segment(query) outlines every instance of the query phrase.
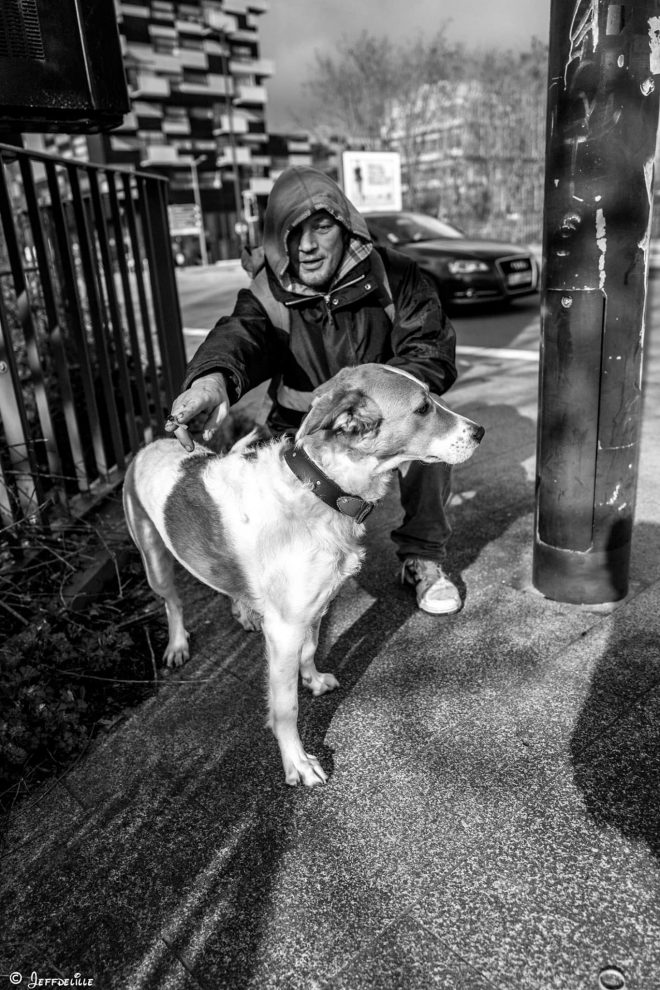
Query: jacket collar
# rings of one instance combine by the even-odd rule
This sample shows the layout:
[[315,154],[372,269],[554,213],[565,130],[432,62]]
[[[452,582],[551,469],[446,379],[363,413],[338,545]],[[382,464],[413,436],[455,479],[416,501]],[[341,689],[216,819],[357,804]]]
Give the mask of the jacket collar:
[[364,295],[374,291],[378,286],[378,280],[373,272],[372,254],[352,267],[342,278],[337,280],[326,294],[316,291],[304,295],[284,289],[269,269],[269,284],[275,298],[282,302],[289,307],[303,305],[314,300],[326,299],[326,301],[335,300],[335,304],[355,301]]

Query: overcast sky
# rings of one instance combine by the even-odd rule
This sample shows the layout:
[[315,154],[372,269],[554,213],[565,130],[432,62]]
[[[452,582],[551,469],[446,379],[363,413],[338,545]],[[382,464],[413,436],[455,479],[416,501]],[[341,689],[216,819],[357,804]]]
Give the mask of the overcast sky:
[[522,49],[526,47],[533,36],[548,40],[550,0],[409,0],[270,0],[270,10],[259,18],[262,56],[275,60],[275,74],[268,83],[268,125],[271,130],[296,130],[295,110],[304,97],[303,85],[313,71],[315,50],[335,51],[335,43],[343,37],[359,34],[363,29],[376,36],[387,35],[394,39],[433,34],[447,21],[449,40],[461,41],[474,48]]

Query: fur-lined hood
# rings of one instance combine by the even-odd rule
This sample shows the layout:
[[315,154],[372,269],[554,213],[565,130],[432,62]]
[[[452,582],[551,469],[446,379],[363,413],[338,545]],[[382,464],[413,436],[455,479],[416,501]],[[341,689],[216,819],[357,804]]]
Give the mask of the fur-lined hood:
[[294,281],[289,270],[288,239],[292,230],[315,212],[325,210],[344,226],[349,233],[349,241],[343,260],[335,277],[336,282],[360,261],[368,257],[372,249],[372,242],[364,219],[346,197],[341,189],[329,176],[314,168],[305,166],[293,166],[284,170],[275,182],[269,196],[264,223],[264,251],[269,267],[283,288],[287,291],[305,294],[316,294],[314,290]]

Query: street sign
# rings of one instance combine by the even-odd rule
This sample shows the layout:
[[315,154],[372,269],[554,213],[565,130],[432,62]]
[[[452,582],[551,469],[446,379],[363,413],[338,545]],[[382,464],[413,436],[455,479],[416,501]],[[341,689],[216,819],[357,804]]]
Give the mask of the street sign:
[[201,212],[199,208],[196,204],[177,204],[168,206],[168,213],[170,232],[172,236],[194,235],[198,236],[202,229],[201,216]]

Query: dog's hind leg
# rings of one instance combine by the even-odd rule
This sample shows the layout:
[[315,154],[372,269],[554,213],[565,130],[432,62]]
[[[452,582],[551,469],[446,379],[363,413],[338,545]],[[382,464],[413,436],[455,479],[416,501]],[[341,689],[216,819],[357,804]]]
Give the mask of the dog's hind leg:
[[188,634],[184,626],[182,603],[175,586],[174,575],[174,559],[161,538],[154,524],[144,509],[131,485],[132,477],[129,473],[124,486],[123,498],[125,514],[130,535],[140,551],[148,583],[155,594],[164,600],[168,623],[168,641],[163,657],[168,667],[179,666],[189,659]]
[[298,704],[298,674],[304,648],[308,634],[308,627],[304,624],[284,620],[275,610],[267,610],[263,622],[263,629],[267,647],[268,663],[268,675],[269,725],[275,736],[279,746],[284,768],[286,783],[295,786],[301,782],[310,788],[326,782],[327,778],[317,759],[312,755],[305,752],[297,728]]
[[312,691],[313,696],[318,696],[339,687],[339,683],[332,673],[322,673],[317,670],[314,659],[318,642],[320,623],[320,618],[308,631],[302,648],[300,670],[303,685]]

